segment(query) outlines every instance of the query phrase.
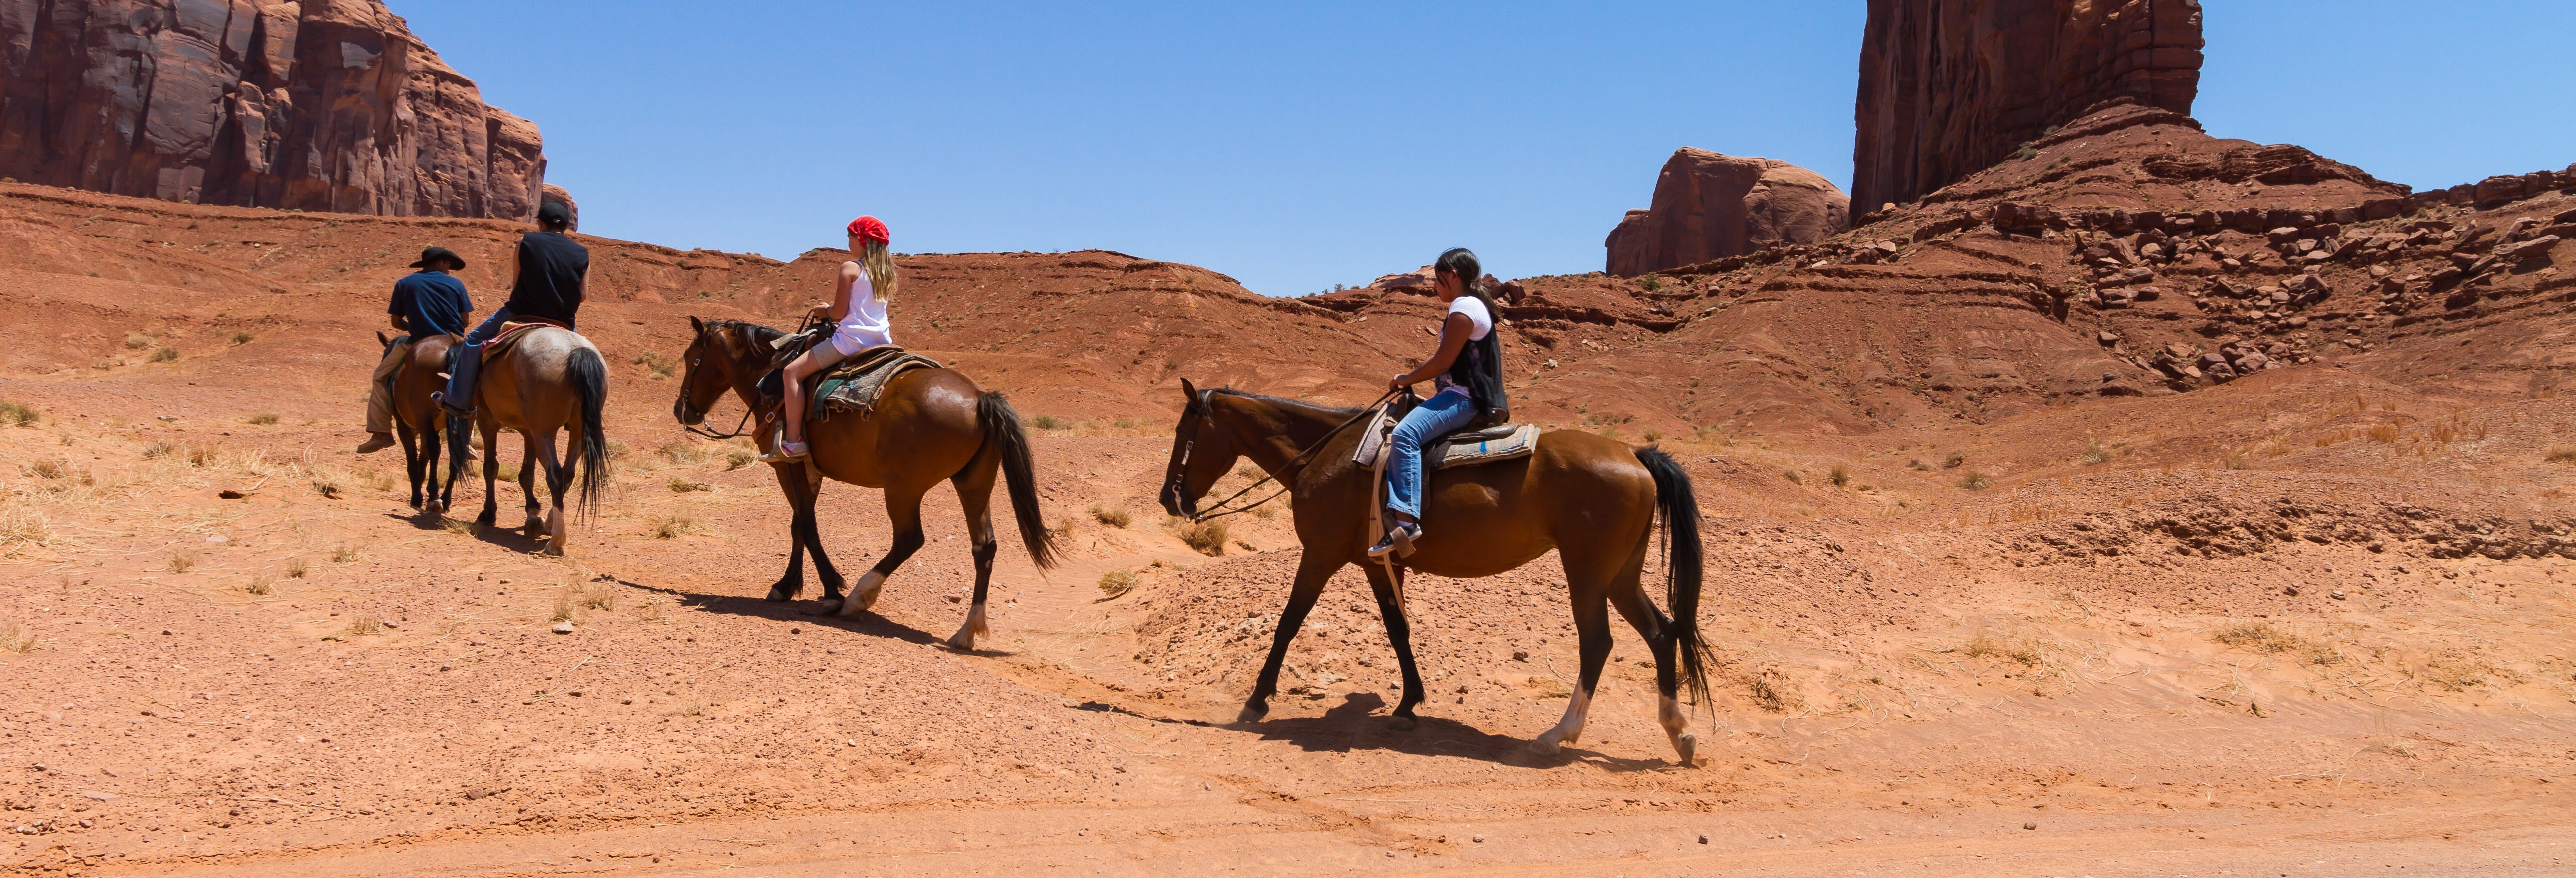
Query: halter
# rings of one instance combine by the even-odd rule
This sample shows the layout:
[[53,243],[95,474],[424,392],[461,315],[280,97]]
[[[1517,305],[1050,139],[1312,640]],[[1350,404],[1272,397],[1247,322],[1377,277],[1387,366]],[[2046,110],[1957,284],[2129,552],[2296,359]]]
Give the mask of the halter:
[[[1400,389],[1390,391],[1373,401],[1277,468],[1283,472],[1299,466],[1341,432],[1362,419],[1399,393]],[[1167,478],[1164,490],[1178,506],[1182,497],[1182,482],[1188,470],[1188,463],[1195,444],[1195,422],[1188,436],[1183,438],[1178,464]],[[1283,482],[1278,491],[1242,507],[1221,511],[1195,512],[1184,517],[1186,521],[1197,523],[1251,511],[1293,490]],[[1211,399],[1217,389],[1201,390],[1184,416],[1196,419],[1212,419]],[[1263,478],[1212,505],[1211,510],[1217,510],[1266,484],[1278,480],[1275,474],[1266,471]]]
[[[719,433],[699,425],[682,424],[684,432],[719,441],[742,437],[748,435],[747,429],[754,414],[750,407],[746,406],[742,419],[731,432]],[[686,375],[692,377],[697,374],[704,355],[702,351],[688,358]],[[680,391],[680,403],[688,403],[689,378],[684,377]],[[707,335],[702,331],[697,340],[703,342]],[[692,346],[703,348],[703,344]]]

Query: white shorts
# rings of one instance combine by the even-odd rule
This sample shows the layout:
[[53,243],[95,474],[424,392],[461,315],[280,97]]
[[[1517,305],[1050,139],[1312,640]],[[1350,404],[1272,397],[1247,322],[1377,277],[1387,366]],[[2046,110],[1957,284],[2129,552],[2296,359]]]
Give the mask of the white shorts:
[[847,327],[840,327],[828,339],[829,344],[839,355],[837,359],[850,357],[870,348],[891,344],[889,340],[878,336],[874,333],[863,333]]

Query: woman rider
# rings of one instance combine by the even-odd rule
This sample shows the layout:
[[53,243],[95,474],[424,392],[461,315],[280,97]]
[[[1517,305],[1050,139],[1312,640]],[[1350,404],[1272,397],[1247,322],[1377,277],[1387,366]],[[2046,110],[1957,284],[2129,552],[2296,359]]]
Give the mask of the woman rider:
[[1393,432],[1387,469],[1388,534],[1368,552],[1373,557],[1411,554],[1413,541],[1420,537],[1424,475],[1421,470],[1422,447],[1448,434],[1477,424],[1496,425],[1509,421],[1501,374],[1498,338],[1492,333],[1497,310],[1488,294],[1477,287],[1483,271],[1475,254],[1460,247],[1443,253],[1435,264],[1435,289],[1447,308],[1436,352],[1416,369],[1390,379],[1389,390],[1404,388],[1430,378],[1436,380],[1436,392],[1406,415]]
[[784,415],[780,427],[780,438],[762,461],[777,462],[803,459],[811,453],[804,436],[809,378],[866,349],[893,344],[887,307],[899,282],[888,249],[891,234],[883,222],[872,216],[861,216],[847,226],[849,250],[858,258],[842,264],[836,281],[834,300],[827,313],[837,326],[828,340],[813,347],[786,366],[783,372]]

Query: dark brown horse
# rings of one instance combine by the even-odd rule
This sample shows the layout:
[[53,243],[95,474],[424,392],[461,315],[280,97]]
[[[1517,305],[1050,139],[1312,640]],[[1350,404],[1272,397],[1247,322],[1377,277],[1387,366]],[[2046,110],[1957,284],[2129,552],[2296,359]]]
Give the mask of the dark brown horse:
[[[812,461],[772,465],[793,512],[789,566],[767,596],[771,601],[788,601],[801,592],[803,556],[810,549],[824,590],[824,611],[851,618],[871,607],[890,575],[926,542],[920,518],[922,498],[943,479],[956,489],[967,521],[976,571],[973,601],[966,620],[947,642],[953,649],[972,650],[977,637],[988,634],[987,595],[997,548],[989,506],[997,472],[1005,478],[1022,543],[1040,570],[1056,567],[1057,545],[1040,515],[1030,446],[1018,416],[999,392],[986,392],[959,371],[917,368],[889,380],[871,414],[840,413],[807,426]],[[686,369],[672,413],[682,425],[697,426],[728,389],[753,411],[765,413],[753,435],[765,452],[774,440],[774,416],[758,382],[772,370],[777,329],[736,321],[703,322],[692,316],[694,338],[684,355]],[[843,582],[820,543],[815,511],[822,477],[881,490],[895,534],[893,546],[843,599]]]
[[[1423,534],[1402,566],[1441,577],[1485,577],[1513,570],[1556,548],[1561,555],[1580,643],[1580,682],[1560,723],[1533,741],[1532,749],[1549,754],[1577,741],[1612,642],[1606,611],[1614,606],[1642,635],[1655,655],[1661,723],[1684,765],[1692,761],[1696,746],[1675,693],[1687,686],[1697,703],[1706,703],[1706,652],[1697,623],[1703,561],[1696,499],[1686,473],[1665,454],[1582,432],[1545,432],[1531,457],[1435,472],[1427,480]],[[1280,614],[1271,650],[1238,721],[1251,722],[1265,716],[1287,648],[1329,579],[1345,565],[1358,563],[1366,571],[1401,669],[1403,692],[1394,723],[1408,729],[1425,694],[1409,642],[1400,571],[1391,571],[1364,554],[1379,534],[1370,532],[1374,473],[1351,462],[1362,429],[1338,429],[1360,413],[1223,389],[1201,392],[1184,380],[1186,399],[1161,496],[1168,513],[1196,518],[1196,504],[1240,457],[1248,457],[1289,488],[1302,555],[1287,605]],[[1653,605],[1640,581],[1659,511],[1667,524],[1670,619]]]
[[[603,420],[608,378],[602,355],[585,337],[560,327],[544,326],[529,330],[513,344],[488,355],[475,391],[473,423],[451,418],[449,452],[452,460],[466,459],[467,427],[478,428],[487,452],[483,467],[486,501],[476,521],[484,526],[497,523],[495,484],[499,462],[498,430],[506,429],[521,433],[524,446],[518,481],[525,499],[524,533],[546,542],[544,553],[564,555],[568,541],[567,494],[579,483],[574,511],[586,517],[594,513],[604,486],[607,454]],[[542,469],[553,503],[547,515],[541,519],[533,481]],[[557,432],[569,433],[569,445],[558,455]],[[451,465],[450,491],[459,469]]]
[[[446,417],[433,395],[444,388],[448,359],[459,337],[451,335],[437,335],[413,339],[408,357],[389,380],[391,403],[397,435],[403,448],[411,489],[410,506],[436,517],[452,505],[453,478],[439,479],[438,466]],[[389,348],[393,341],[378,332],[379,342]],[[451,471],[462,460],[450,460]]]

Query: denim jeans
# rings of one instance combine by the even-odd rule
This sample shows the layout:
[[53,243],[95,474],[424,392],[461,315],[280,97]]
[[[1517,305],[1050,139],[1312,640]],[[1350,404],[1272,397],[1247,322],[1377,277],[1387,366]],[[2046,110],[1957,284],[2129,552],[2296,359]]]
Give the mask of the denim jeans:
[[461,410],[471,408],[474,390],[481,363],[480,346],[498,334],[504,323],[514,316],[506,306],[497,309],[484,321],[464,336],[449,381],[440,399],[449,407]]
[[1387,505],[1389,509],[1419,521],[1421,517],[1422,486],[1425,478],[1421,464],[1423,446],[1469,424],[1477,416],[1470,396],[1462,392],[1438,392],[1412,410],[1393,431],[1387,470]]

